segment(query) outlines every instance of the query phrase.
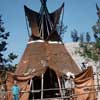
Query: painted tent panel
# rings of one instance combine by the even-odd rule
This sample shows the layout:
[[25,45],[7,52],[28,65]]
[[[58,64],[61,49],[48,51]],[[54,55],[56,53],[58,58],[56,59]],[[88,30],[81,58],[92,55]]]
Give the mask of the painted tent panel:
[[[45,72],[47,66],[55,70],[55,72],[60,72],[64,73],[69,71],[76,74],[80,72],[79,68],[78,67],[72,58],[66,50],[63,44],[55,43],[50,43],[48,42],[50,41],[46,42],[40,43],[42,42],[32,43],[28,44],[21,60],[19,64],[18,63],[18,67],[15,74],[18,75],[25,75],[33,73],[35,76],[37,72],[37,75],[40,75]],[[45,66],[43,65],[43,61],[47,61],[47,65]]]
[[83,72],[77,75],[75,79],[75,86],[76,84],[75,90],[75,94],[77,98],[77,100],[96,100],[96,91],[94,85],[93,74],[92,67],[88,67],[88,69],[87,69]]
[[[45,60],[46,60],[46,55],[45,48],[46,50],[44,43],[40,42],[35,42],[37,43],[29,43],[26,48],[21,60],[19,64],[18,63],[18,67],[15,74],[18,75],[26,75],[32,73],[37,72],[37,74],[43,73],[42,72],[42,71],[46,70],[45,69],[42,64],[42,61]],[[42,70],[43,68],[44,70]]]
[[48,62],[50,67],[57,72],[65,73],[70,72],[75,73],[73,74],[78,74],[80,71],[78,67],[74,61],[65,48],[63,44],[59,44],[59,42],[57,43],[51,43],[47,44],[47,48]]

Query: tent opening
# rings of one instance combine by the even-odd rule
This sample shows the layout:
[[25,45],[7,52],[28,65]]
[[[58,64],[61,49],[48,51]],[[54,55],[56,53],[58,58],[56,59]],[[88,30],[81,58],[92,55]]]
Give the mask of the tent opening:
[[59,88],[58,82],[56,74],[52,69],[48,68],[44,75],[44,86],[43,84],[44,90],[43,97],[45,98],[49,98],[58,96],[59,92],[58,88]]
[[47,68],[46,72],[40,77],[37,77],[37,76],[32,79],[31,82],[32,80],[31,85],[31,92],[29,96],[29,100],[34,99],[50,98],[51,98],[59,96],[59,87],[58,80],[56,74],[52,69],[48,68]]
[[31,84],[31,91],[29,96],[29,100],[33,99],[37,99],[41,98],[41,92],[39,92],[41,89],[41,77],[36,77],[38,76],[34,77],[31,81],[32,81]]

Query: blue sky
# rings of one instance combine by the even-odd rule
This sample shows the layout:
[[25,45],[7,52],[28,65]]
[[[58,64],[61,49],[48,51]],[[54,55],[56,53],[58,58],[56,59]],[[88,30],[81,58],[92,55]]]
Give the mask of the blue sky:
[[[8,33],[8,31],[10,32],[10,36],[8,42],[8,51],[6,52],[14,52],[20,56],[16,62],[18,62],[23,53],[27,43],[28,39],[28,34],[26,26],[24,10],[24,5],[26,5],[32,9],[38,11],[39,11],[40,7],[40,0],[0,0],[0,14],[4,15],[3,16],[2,18],[3,18],[5,25],[6,30]],[[64,25],[67,25],[68,27],[67,31],[64,36],[64,42],[71,42],[70,33],[71,31],[75,29],[78,30],[79,33],[87,32],[91,32],[89,33],[93,34],[91,27],[96,23],[98,16],[97,18],[96,11],[96,6],[95,8],[96,3],[100,6],[100,0],[46,0],[48,1],[47,4],[49,11],[50,12],[54,11],[56,9],[60,6],[62,2],[65,2],[64,13]]]

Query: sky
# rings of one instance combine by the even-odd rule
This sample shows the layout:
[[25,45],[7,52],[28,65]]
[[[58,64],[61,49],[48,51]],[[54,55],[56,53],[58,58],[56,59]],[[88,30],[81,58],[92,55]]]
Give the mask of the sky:
[[[8,40],[8,49],[6,53],[13,52],[17,54],[18,55],[18,59],[14,62],[18,63],[24,51],[27,44],[28,38],[29,40],[28,33],[26,25],[24,9],[24,5],[26,5],[30,8],[38,12],[40,9],[41,3],[40,5],[40,0],[0,0],[0,14],[2,14],[2,18],[5,24],[4,24],[6,31],[6,32],[10,32],[10,36]],[[51,12],[55,10],[59,7],[60,7],[63,1],[65,3],[64,12],[64,18],[63,22],[65,26],[67,25],[68,27],[64,35],[63,40],[65,43],[70,42],[71,42],[70,34],[74,29],[78,30],[79,33],[83,33],[90,32],[91,35],[93,35],[93,32],[91,27],[95,24],[98,18],[96,12],[96,2],[100,8],[100,0],[47,0],[47,5],[49,12]]]

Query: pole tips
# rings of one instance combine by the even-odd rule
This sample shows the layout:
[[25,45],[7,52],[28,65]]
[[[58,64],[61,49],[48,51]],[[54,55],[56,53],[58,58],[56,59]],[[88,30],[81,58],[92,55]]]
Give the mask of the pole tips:
[[40,0],[43,5],[46,4],[47,0]]

